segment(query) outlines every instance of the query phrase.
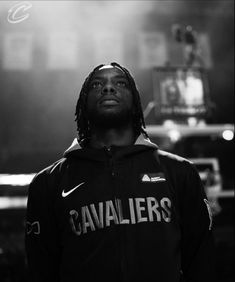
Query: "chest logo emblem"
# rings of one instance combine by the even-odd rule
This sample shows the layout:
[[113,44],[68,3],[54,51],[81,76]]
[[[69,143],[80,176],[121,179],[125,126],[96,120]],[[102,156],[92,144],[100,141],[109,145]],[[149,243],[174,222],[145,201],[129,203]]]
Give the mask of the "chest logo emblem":
[[150,173],[148,174],[143,174],[141,177],[141,182],[151,182],[153,183],[166,181],[166,180],[163,173]]
[[83,182],[81,183],[80,184],[76,186],[72,189],[66,192],[63,190],[62,193],[62,197],[66,197],[78,188],[86,182]]

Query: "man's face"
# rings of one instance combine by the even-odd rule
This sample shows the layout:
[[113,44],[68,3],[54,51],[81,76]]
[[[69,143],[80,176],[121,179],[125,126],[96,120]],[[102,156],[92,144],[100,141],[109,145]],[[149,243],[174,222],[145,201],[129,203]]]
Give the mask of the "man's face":
[[110,66],[103,67],[94,74],[89,84],[89,88],[87,102],[87,111],[89,120],[91,124],[97,126],[107,128],[117,127],[122,126],[131,121],[133,104],[133,99],[129,83],[127,78],[124,72],[117,68]]

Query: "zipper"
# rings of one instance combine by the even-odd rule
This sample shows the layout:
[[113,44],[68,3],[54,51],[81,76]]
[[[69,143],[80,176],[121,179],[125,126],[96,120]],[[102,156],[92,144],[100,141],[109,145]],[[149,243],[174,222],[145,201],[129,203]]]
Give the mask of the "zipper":
[[[120,272],[119,281],[122,282],[126,281],[125,276],[124,258],[123,254],[122,245],[122,234],[119,232],[121,231],[117,229],[116,233],[118,245],[118,250],[119,264],[119,268]],[[113,177],[115,176],[114,161],[112,152],[111,147],[104,147],[105,151],[107,154],[109,158],[109,165],[111,172],[111,176]],[[117,200],[116,188],[114,185],[114,193],[113,195],[115,203]]]
[[111,151],[111,147],[104,147],[105,151],[106,151],[109,158],[109,165],[111,170],[111,174],[114,178],[115,175],[114,168],[114,163],[113,156]]

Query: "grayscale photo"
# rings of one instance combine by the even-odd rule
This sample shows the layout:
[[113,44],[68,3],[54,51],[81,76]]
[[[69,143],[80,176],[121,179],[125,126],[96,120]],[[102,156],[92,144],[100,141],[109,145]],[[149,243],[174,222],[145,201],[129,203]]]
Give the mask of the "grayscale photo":
[[234,282],[234,0],[76,0],[72,1],[0,1],[0,282]]

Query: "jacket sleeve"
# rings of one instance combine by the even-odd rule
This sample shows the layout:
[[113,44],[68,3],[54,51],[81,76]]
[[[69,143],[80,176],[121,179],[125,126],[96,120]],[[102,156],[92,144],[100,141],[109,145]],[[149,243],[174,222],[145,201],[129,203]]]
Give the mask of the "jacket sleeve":
[[60,251],[58,241],[58,235],[55,217],[53,210],[53,203],[47,181],[47,176],[45,172],[42,172],[35,177],[29,187],[26,221],[25,243],[27,259],[29,271],[30,281],[35,282],[55,282],[59,281],[59,271]]
[[205,192],[199,175],[195,168],[192,164],[188,163],[186,168],[181,193],[181,213],[182,243],[181,247],[182,255],[182,269],[184,280],[182,281],[191,282],[206,282],[215,281],[215,269],[214,262],[215,252],[212,231],[212,216]]

